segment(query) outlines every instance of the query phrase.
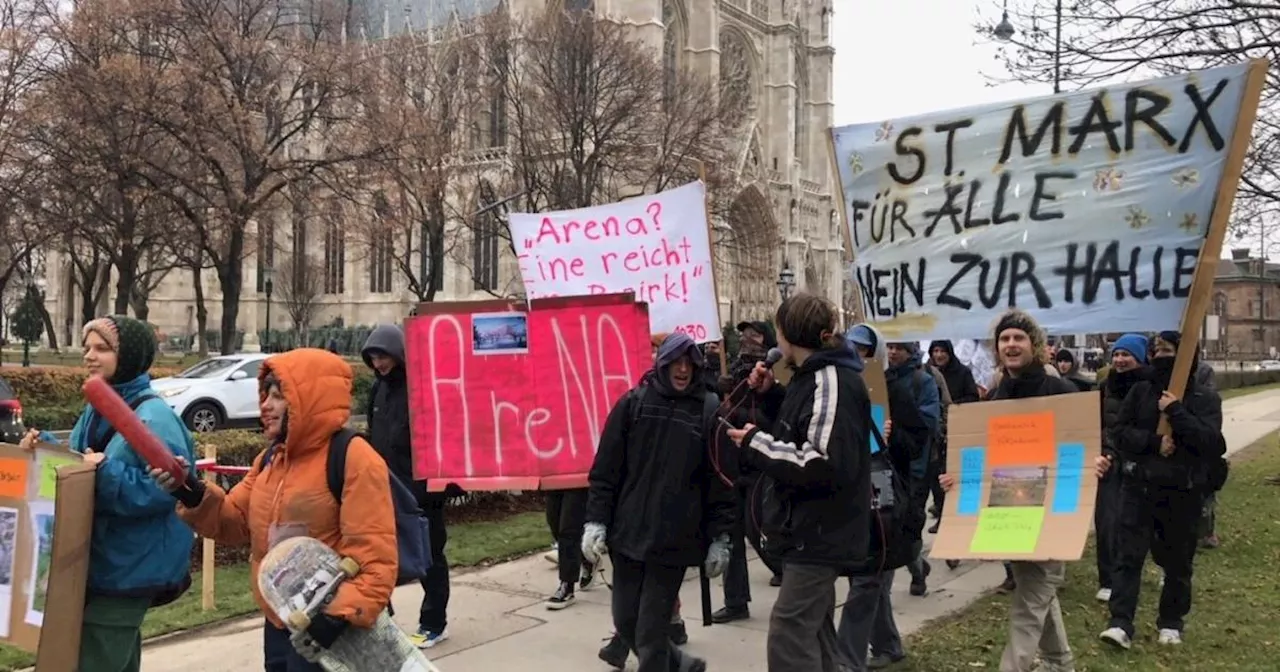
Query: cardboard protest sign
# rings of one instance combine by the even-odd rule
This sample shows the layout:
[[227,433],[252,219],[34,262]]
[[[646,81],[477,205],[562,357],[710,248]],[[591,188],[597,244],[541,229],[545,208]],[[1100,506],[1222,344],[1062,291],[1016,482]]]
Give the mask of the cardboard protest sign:
[[856,256],[854,275],[865,314],[889,339],[988,338],[997,314],[1013,306],[1027,310],[1051,334],[1178,329],[1192,289],[1199,254],[1219,249],[1258,95],[1248,63],[1139,83],[833,129],[832,138],[849,238]]
[[705,187],[699,181],[678,188],[596,207],[539,214],[510,214],[509,223],[526,293],[531,299],[632,292],[637,300],[648,304],[653,333],[686,333],[700,343],[719,341],[721,333],[705,205]]
[[957,485],[946,497],[941,526],[930,555],[940,559],[1031,560],[1080,560],[1093,518],[1097,483],[1093,462],[1100,453],[1099,395],[1094,391],[1075,394],[951,406],[948,422],[948,473],[956,475]]
[[602,296],[534,300],[529,304],[495,301],[421,304],[417,317],[408,319],[405,329],[415,478],[426,478],[431,491],[441,491],[450,481],[470,490],[554,489],[584,487],[608,415],[613,406],[653,365],[647,309],[628,293]]
[[[0,640],[37,655],[36,670],[72,670],[77,666],[88,570],[94,506],[95,466],[84,464],[79,457],[53,446],[42,446],[32,453],[10,444],[0,444]],[[51,627],[49,640],[41,640],[44,625]]]

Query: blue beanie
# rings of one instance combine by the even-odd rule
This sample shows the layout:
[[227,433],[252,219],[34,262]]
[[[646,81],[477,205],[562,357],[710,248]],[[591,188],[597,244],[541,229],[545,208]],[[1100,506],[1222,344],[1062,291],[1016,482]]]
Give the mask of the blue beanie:
[[1112,348],[1112,352],[1120,350],[1130,353],[1139,363],[1145,365],[1147,362],[1148,340],[1144,335],[1133,333],[1123,335],[1116,340]]

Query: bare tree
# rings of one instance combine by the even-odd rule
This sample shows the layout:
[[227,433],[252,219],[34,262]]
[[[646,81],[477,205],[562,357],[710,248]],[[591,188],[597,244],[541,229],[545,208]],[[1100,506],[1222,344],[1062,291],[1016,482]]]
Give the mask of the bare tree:
[[[487,17],[482,31],[476,31],[484,42],[478,51],[490,82],[503,91],[504,126],[509,126],[509,176],[496,195],[521,194],[513,208],[527,212],[584,207],[611,202],[640,193],[657,193],[705,176],[713,215],[727,215],[736,176],[728,169],[738,144],[737,109],[719,104],[717,82],[700,73],[669,69],[655,52],[634,38],[631,28],[581,11],[566,12],[553,8],[521,20],[499,11]],[[463,220],[475,237],[500,236],[508,247],[511,237],[504,224],[489,216]],[[772,245],[773,241],[734,239],[731,234],[721,245]],[[495,203],[494,197],[475,199],[478,211]]]
[[[1237,0],[1076,0],[1062,7],[1061,39],[1057,39],[1056,0],[1016,0],[1009,4],[1009,17],[1017,32],[1001,52],[1007,79],[1030,82],[1053,82],[1056,75],[1065,88],[1085,87],[1116,78],[1140,78],[1166,75],[1236,63],[1255,57],[1280,63],[1280,7],[1274,2],[1253,2]],[[1235,219],[1238,224],[1261,215],[1274,218],[1280,205],[1280,72],[1273,67],[1268,73],[1240,188]],[[977,32],[991,37],[1001,9],[995,8],[976,25]]]
[[294,328],[298,333],[301,343],[308,343],[307,334],[321,307],[321,298],[324,292],[324,267],[321,261],[308,254],[286,255],[286,259],[277,266],[276,289]]
[[231,4],[214,0],[178,0],[160,9],[167,18],[166,35],[176,58],[174,77],[167,78],[167,88],[150,100],[138,102],[138,110],[160,126],[174,148],[174,159],[151,163],[158,184],[195,228],[207,263],[216,270],[222,295],[221,346],[225,353],[234,349],[240,298],[244,286],[242,268],[254,222],[264,223],[284,201],[280,195],[293,185],[325,176],[332,183],[341,182],[358,161],[378,154],[382,149],[375,136],[358,137],[351,122],[359,109],[361,87],[365,85],[364,49],[347,44],[342,34],[346,6],[325,0],[292,7],[273,0],[248,0]]
[[478,41],[458,32],[438,41],[425,34],[407,34],[384,40],[375,47],[380,66],[375,71],[377,85],[369,89],[364,121],[371,134],[379,134],[390,149],[367,164],[358,200],[369,213],[360,232],[375,268],[394,267],[418,302],[432,301],[442,287],[444,262],[452,244],[448,223],[458,215],[451,204],[450,186],[465,172],[457,153],[466,148],[467,117],[488,87],[479,75]]
[[29,95],[39,84],[42,70],[49,57],[49,45],[44,17],[29,0],[0,0],[0,175],[0,258],[0,296],[32,251],[49,240],[51,232],[40,226],[34,215],[33,194],[29,189],[36,163],[32,154],[23,142],[24,129],[33,117],[28,102]]
[[127,3],[100,1],[80,3],[73,18],[61,16],[58,6],[46,6],[48,24],[55,55],[47,64],[40,89],[27,99],[32,113],[22,138],[38,160],[40,179],[48,194],[40,202],[44,219],[54,227],[73,227],[76,237],[94,246],[117,270],[114,312],[127,313],[140,280],[140,266],[165,243],[164,225],[172,210],[145,172],[149,163],[166,160],[171,149],[155,124],[129,111],[133,100],[151,98],[159,88],[172,64],[171,56],[153,36],[161,29],[152,16],[132,11]]

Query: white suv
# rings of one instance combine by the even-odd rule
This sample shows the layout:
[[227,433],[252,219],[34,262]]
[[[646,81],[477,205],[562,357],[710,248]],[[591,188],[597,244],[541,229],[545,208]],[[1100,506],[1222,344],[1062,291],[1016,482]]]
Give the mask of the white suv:
[[258,427],[260,418],[258,387],[258,375],[260,367],[268,355],[259,353],[251,353],[213,357],[202,361],[177,376],[152,380],[152,387],[161,399],[168,403],[193,432],[206,432],[233,427]]

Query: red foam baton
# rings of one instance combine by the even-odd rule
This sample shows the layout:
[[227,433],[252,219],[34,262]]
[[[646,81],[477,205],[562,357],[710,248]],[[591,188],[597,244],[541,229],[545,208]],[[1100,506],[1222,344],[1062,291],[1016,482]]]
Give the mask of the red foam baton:
[[136,414],[115,390],[99,376],[90,376],[82,386],[82,392],[86,400],[126,441],[133,450],[151,467],[161,469],[172,475],[177,483],[185,483],[187,475],[180,462],[158,437],[145,426]]

